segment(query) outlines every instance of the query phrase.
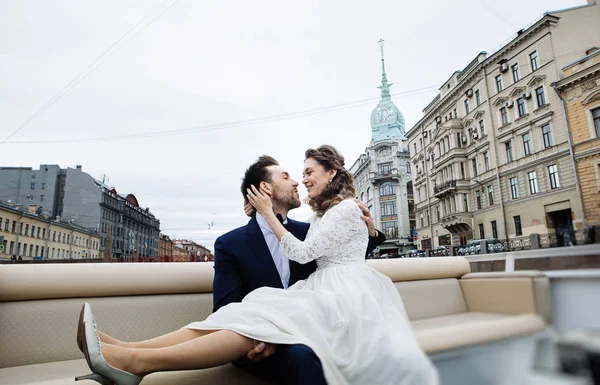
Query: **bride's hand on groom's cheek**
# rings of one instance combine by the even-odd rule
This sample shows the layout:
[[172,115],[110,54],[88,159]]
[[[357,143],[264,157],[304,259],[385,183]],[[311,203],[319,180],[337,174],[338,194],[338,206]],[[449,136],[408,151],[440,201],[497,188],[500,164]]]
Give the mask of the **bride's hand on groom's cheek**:
[[261,188],[260,192],[255,186],[251,186],[247,191],[247,196],[250,203],[256,210],[259,213],[263,215],[269,212],[273,212],[272,203],[269,192]]

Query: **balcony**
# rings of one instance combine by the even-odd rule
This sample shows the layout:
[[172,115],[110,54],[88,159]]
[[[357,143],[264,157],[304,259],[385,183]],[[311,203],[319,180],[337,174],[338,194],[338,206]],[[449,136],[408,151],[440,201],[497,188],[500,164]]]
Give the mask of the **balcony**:
[[468,188],[469,184],[468,180],[461,179],[459,180],[452,180],[445,182],[441,184],[436,184],[434,187],[434,197],[438,198],[442,198],[451,195],[457,191],[457,189],[464,187]]
[[461,234],[468,233],[472,231],[472,226],[473,212],[458,212],[445,215],[441,219],[441,226],[453,234]]
[[372,172],[370,174],[370,181],[373,183],[388,180],[401,178],[397,168],[393,168],[392,169],[384,171]]

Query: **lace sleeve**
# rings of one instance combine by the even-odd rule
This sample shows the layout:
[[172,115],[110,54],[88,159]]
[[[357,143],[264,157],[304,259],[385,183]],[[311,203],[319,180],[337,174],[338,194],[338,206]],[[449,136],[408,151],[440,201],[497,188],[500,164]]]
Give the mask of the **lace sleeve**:
[[297,239],[291,233],[287,233],[281,238],[280,245],[288,258],[301,264],[305,264],[321,257],[327,254],[332,254],[343,245],[347,244],[355,237],[362,232],[366,232],[366,225],[361,218],[361,212],[356,203],[351,200],[345,200],[330,209],[322,218],[316,231],[308,236],[304,242]]

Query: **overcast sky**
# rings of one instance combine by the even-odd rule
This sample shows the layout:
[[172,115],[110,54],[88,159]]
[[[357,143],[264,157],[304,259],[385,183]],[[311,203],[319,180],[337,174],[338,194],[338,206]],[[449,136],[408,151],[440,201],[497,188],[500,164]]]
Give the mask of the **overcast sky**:
[[[84,1],[0,0],[0,142],[4,141],[79,75],[79,82],[0,146],[0,165],[35,167],[44,164],[57,164],[64,168],[79,165],[97,179],[104,178],[121,193],[135,193],[142,207],[148,207],[161,220],[161,230],[172,237],[193,239],[211,248],[217,236],[246,223],[239,186],[245,168],[263,153],[271,154],[300,182],[304,150],[326,143],[339,147],[349,167],[370,142],[370,113],[377,103],[381,78],[378,39],[385,39],[386,68],[393,94],[418,91],[392,97],[405,116],[408,130],[422,115],[422,109],[436,96],[438,87],[456,70],[464,68],[481,50],[489,52],[545,11],[585,4],[585,0],[575,0],[331,1],[262,1],[122,0]],[[310,212],[305,205],[289,216],[306,219]],[[94,64],[95,60],[139,22],[137,26]],[[116,138],[128,134],[142,134],[132,139]],[[170,135],[147,135],[174,130]],[[302,199],[307,195],[304,187],[300,188]],[[209,230],[208,223],[214,221],[216,226]],[[108,137],[112,140],[87,140]]]

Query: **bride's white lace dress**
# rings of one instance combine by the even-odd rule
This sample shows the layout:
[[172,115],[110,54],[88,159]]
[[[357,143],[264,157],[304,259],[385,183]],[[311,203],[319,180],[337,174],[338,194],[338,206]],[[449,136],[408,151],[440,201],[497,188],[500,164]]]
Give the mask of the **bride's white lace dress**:
[[401,298],[391,280],[365,264],[365,256],[368,240],[368,232],[357,204],[352,200],[346,200],[328,210],[322,217],[314,217],[304,242],[300,241],[288,233],[281,239],[281,248],[289,258],[302,264],[317,259],[318,268],[308,279],[298,282],[286,290],[264,287],[251,292],[239,303],[232,303],[219,309],[204,321],[190,324],[187,328],[208,330],[229,329],[256,340],[279,344],[305,344],[313,349],[321,361],[328,384],[432,385],[438,383],[437,373],[431,362],[418,346],[410,326]]

